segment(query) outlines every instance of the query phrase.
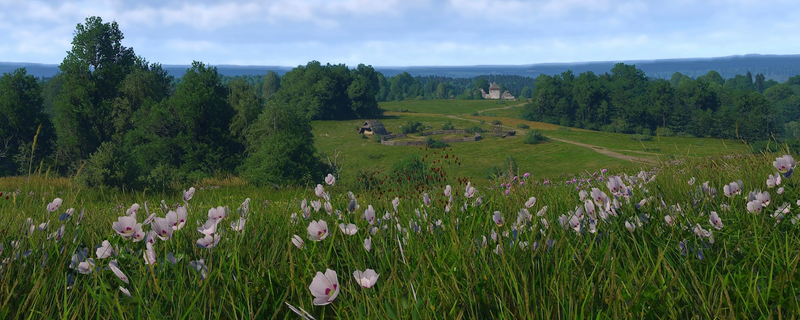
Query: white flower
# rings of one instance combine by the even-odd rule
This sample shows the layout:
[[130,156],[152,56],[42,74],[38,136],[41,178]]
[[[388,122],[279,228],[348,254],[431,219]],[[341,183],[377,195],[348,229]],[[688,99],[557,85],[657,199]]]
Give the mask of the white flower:
[[525,206],[526,208],[530,208],[534,206],[536,202],[537,199],[534,197],[530,197],[528,201],[525,202]]
[[146,249],[143,254],[144,260],[145,260],[145,264],[150,265],[157,263],[157,256],[152,244],[148,243],[146,243]]
[[120,291],[124,294],[129,297],[131,297],[131,295],[128,289],[125,288],[121,286],[119,286]]
[[370,225],[374,225],[375,219],[375,211],[372,206],[373,205],[368,205],[368,207],[364,212],[364,216],[367,221]]
[[716,211],[711,211],[710,215],[709,216],[709,221],[713,227],[717,229],[717,230],[721,230],[724,226],[719,216]]
[[375,285],[378,279],[379,275],[372,269],[367,269],[363,272],[359,270],[354,271],[353,275],[359,285],[360,285],[364,288],[370,288]]
[[315,193],[318,197],[322,197],[325,195],[325,191],[323,186],[321,184],[317,184],[317,185],[315,188]]
[[110,257],[114,252],[115,252],[110,243],[108,240],[104,240],[99,248],[96,249],[96,255],[98,259],[102,259]]
[[324,239],[328,236],[328,228],[327,223],[323,220],[316,221],[311,221],[307,229],[309,235],[309,239],[317,241],[320,241]]
[[187,202],[192,199],[194,192],[195,194],[195,189],[194,187],[190,187],[188,191],[183,190],[183,198],[185,202]]
[[62,199],[60,198],[55,198],[52,202],[48,204],[47,209],[48,212],[53,212],[57,210],[59,210],[58,209],[62,203]]
[[135,218],[127,216],[118,217],[118,222],[113,222],[112,227],[115,230],[124,238],[130,238],[135,237],[136,234],[141,233],[143,238],[142,224],[137,222]]
[[635,224],[630,223],[630,221],[625,221],[625,226],[628,230],[630,232],[634,232],[634,231],[636,228]]
[[427,193],[423,193],[423,201],[425,205],[426,206],[430,207],[431,205],[431,200],[428,194]]
[[152,230],[158,234],[159,238],[165,241],[171,239],[173,232],[172,225],[166,218],[162,218],[158,217],[153,222],[151,225]]
[[82,274],[89,274],[93,271],[95,264],[94,260],[90,258],[89,258],[84,261],[77,264],[77,271]]
[[475,195],[476,191],[476,189],[475,188],[471,186],[471,182],[468,182],[468,184],[465,189],[465,197],[470,198],[471,198]]
[[345,225],[344,223],[340,223],[339,226],[340,230],[344,233],[351,236],[356,234],[358,230],[357,226],[354,224],[349,224]]
[[501,226],[504,224],[504,220],[500,211],[495,211],[492,218],[494,222],[497,226]]
[[218,208],[210,208],[208,212],[208,219],[211,220],[219,220],[223,219],[226,215],[225,208],[221,206],[216,207]]
[[292,242],[297,248],[302,249],[304,245],[304,241],[297,235],[293,235],[291,242],[292,240]]
[[334,176],[333,175],[329,173],[326,177],[325,180],[326,184],[330,185],[328,186],[332,186],[334,185],[336,180]]
[[198,239],[196,243],[198,247],[202,248],[206,248],[209,249],[217,245],[220,240],[221,239],[219,234],[216,234],[212,236],[207,234],[204,238]]
[[231,228],[235,231],[239,232],[243,231],[247,219],[243,218],[238,219],[238,220],[231,223]]
[[[395,212],[397,212],[399,204],[399,202],[400,202],[398,197],[396,197],[392,200],[392,204]],[[800,201],[799,199],[798,201]]]
[[216,232],[218,224],[219,224],[219,220],[208,219],[204,224],[204,225],[197,228],[197,231],[205,235],[214,235]]
[[309,289],[315,298],[313,302],[314,305],[326,305],[331,303],[339,294],[339,285],[337,275],[335,271],[328,269],[327,268],[325,274],[318,272],[310,284]]
[[450,197],[452,191],[450,190],[452,190],[450,185],[446,185],[445,190],[444,188],[444,193],[445,197]]
[[324,208],[328,215],[331,215],[333,212],[333,208],[331,203],[327,201],[324,204]]
[[371,237],[369,237],[364,240],[364,245],[365,249],[369,252],[371,251],[372,245]]
[[119,266],[117,260],[111,260],[109,264],[109,267],[114,274],[124,282],[129,285],[129,281],[128,278],[119,268]]
[[130,208],[126,210],[126,215],[131,216],[135,216],[140,206],[138,203],[134,203]]

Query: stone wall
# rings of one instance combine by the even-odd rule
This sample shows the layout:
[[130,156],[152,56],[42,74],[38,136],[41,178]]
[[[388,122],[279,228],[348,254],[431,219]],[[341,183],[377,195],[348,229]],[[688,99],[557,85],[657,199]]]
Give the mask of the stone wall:
[[[428,143],[425,141],[396,141],[382,140],[381,144],[385,145],[398,146],[414,146],[425,145]],[[481,140],[482,138],[480,134],[477,134],[473,137],[453,138],[443,139],[439,141],[447,143],[472,142]]]
[[423,136],[431,135],[452,134],[462,134],[466,133],[466,130],[462,129],[459,129],[455,130],[443,130],[433,131],[421,132],[420,135]]

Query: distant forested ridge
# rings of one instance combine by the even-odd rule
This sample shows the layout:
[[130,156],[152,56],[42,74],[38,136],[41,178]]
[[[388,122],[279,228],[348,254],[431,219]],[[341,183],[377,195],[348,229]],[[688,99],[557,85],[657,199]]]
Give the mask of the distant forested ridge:
[[[412,77],[423,77],[432,76],[456,78],[472,78],[483,75],[514,75],[534,78],[541,74],[550,75],[559,75],[569,69],[576,74],[591,71],[597,74],[607,72],[617,63],[636,65],[640,69],[650,78],[669,79],[675,71],[693,78],[699,77],[713,70],[720,74],[725,79],[750,72],[754,74],[763,74],[767,80],[771,79],[784,83],[789,77],[800,74],[800,55],[766,55],[750,54],[737,56],[705,58],[643,60],[561,63],[546,63],[523,65],[487,65],[465,66],[427,66],[387,67],[375,66],[374,69],[389,78],[407,71]],[[217,65],[219,74],[225,76],[264,75],[270,70],[282,75],[294,68],[283,66],[251,66]],[[57,64],[20,63],[0,62],[0,74],[13,72],[14,69],[25,67],[30,75],[37,77],[51,77],[59,72]],[[161,67],[176,78],[181,78],[190,65],[165,65]]]
[[649,78],[636,66],[619,63],[608,72],[597,74],[590,71],[575,75],[571,70],[555,76],[541,75],[536,79],[531,102],[524,106],[520,117],[528,120],[545,122],[588,129],[622,133],[636,133],[648,135],[686,135],[732,139],[741,139],[753,142],[779,138],[795,139],[800,138],[797,121],[800,117],[800,76],[794,76],[782,83],[772,80],[766,80],[764,75],[749,72],[725,79],[715,70],[694,79],[676,71],[669,80]]

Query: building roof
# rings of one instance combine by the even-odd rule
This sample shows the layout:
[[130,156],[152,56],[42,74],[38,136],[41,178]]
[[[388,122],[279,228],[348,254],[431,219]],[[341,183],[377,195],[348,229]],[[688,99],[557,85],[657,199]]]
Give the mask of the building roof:
[[492,90],[500,90],[500,87],[494,82],[492,82],[490,87],[489,88],[490,92]]
[[367,128],[375,134],[382,135],[387,135],[388,133],[384,126],[380,120],[366,120],[362,126],[359,130],[359,133],[363,133]]

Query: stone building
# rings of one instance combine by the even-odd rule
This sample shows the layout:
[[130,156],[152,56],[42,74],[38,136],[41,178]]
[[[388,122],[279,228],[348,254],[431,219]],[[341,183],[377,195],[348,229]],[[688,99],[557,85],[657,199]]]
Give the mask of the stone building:
[[499,86],[494,82],[492,82],[489,88],[489,93],[487,94],[481,87],[481,93],[483,98],[486,99],[499,100],[497,99],[512,100],[516,98],[507,90],[501,94],[500,90],[501,90]]

